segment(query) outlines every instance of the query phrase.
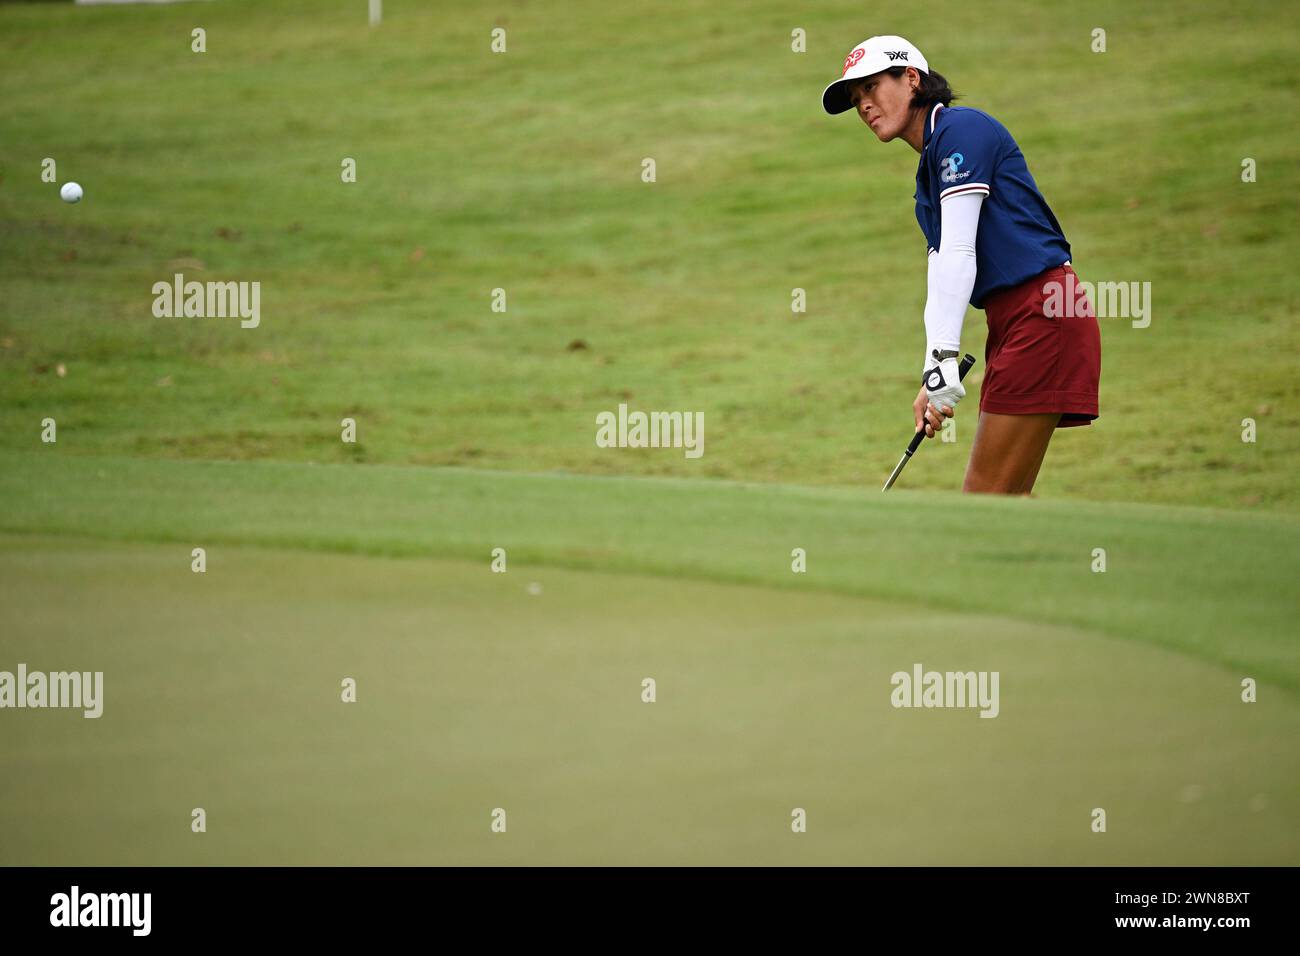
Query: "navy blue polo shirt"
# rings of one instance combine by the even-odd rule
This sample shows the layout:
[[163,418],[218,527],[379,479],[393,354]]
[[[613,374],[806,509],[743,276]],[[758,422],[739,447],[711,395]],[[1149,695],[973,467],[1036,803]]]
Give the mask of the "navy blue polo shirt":
[[977,309],[995,291],[1013,286],[1070,260],[1070,248],[1056,219],[1038,189],[1016,142],[1002,124],[981,110],[965,107],[945,107],[935,104],[926,120],[923,147],[917,172],[916,217],[931,249],[941,248],[941,200],[966,193],[984,193],[976,239],[976,279],[970,302]]

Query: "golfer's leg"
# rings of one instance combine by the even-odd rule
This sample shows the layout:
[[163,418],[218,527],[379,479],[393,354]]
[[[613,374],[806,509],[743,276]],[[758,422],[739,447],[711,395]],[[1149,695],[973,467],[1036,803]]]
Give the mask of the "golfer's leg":
[[978,420],[977,431],[963,487],[963,492],[1009,494],[1028,494],[1032,489],[1049,443],[1060,417],[1060,413],[1021,415],[1010,415],[981,412]]

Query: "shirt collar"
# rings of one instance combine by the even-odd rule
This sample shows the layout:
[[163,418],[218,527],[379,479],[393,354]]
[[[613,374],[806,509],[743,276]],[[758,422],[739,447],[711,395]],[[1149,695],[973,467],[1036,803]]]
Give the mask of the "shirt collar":
[[930,113],[924,128],[923,139],[923,150],[928,144],[932,136],[938,113],[944,106],[940,103],[936,103]]

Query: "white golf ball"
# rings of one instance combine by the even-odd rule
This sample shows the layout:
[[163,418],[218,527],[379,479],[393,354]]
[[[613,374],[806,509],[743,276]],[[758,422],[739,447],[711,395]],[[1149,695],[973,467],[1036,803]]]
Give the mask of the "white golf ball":
[[70,203],[76,203],[82,198],[83,194],[82,186],[75,182],[67,182],[61,187],[60,196],[63,201]]

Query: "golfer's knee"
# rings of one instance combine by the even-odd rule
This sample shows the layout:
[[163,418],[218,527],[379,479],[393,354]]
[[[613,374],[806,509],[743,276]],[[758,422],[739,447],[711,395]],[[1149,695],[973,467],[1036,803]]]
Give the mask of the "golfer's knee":
[[976,470],[967,472],[962,489],[963,493],[1017,495],[1026,494],[1032,489],[1026,486],[1026,476],[1003,473],[986,474]]

